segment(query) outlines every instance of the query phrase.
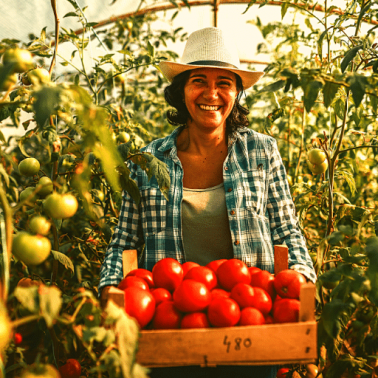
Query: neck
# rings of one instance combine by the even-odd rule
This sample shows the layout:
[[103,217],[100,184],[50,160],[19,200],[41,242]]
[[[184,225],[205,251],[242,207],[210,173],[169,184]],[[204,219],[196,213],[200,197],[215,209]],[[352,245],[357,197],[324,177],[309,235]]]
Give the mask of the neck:
[[179,135],[177,141],[177,147],[179,151],[189,152],[204,156],[212,154],[213,151],[222,148],[225,152],[227,149],[227,137],[225,128],[218,128],[214,130],[203,130],[196,128],[190,127],[190,120],[187,125]]

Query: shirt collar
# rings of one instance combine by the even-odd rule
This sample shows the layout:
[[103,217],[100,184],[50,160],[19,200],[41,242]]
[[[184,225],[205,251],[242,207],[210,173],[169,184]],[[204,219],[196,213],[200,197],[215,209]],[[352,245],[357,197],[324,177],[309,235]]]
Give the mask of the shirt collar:
[[[184,126],[179,126],[168,136],[158,149],[159,151],[163,153],[173,148],[176,148],[176,143],[177,137],[181,131],[186,127]],[[229,135],[228,140],[228,147],[230,147],[238,140],[243,141],[243,134],[248,133],[246,134],[251,134],[252,132],[249,128],[245,127],[244,127],[242,128],[241,128]]]

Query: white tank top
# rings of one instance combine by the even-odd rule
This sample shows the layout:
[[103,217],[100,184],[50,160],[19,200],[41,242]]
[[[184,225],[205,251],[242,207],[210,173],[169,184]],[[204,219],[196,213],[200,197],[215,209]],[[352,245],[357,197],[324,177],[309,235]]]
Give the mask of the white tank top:
[[228,259],[233,258],[233,251],[225,198],[224,184],[223,183],[213,187],[204,189],[190,189],[184,188],[183,194],[182,213],[183,238],[186,261],[191,261],[196,262],[203,266],[211,261],[219,259]]

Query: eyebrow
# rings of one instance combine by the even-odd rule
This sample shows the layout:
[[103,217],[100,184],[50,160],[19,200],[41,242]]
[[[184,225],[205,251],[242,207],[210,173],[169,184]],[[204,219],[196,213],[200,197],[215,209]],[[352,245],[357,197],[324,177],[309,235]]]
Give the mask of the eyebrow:
[[[202,74],[195,74],[189,77],[192,78],[199,77],[203,78],[207,78],[206,75]],[[222,76],[218,76],[217,79],[224,79],[232,81],[235,81],[230,77]]]

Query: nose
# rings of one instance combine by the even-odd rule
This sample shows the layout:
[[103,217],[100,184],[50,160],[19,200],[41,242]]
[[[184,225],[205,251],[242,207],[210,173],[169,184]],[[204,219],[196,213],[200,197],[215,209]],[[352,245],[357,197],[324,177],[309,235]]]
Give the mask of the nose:
[[209,100],[218,98],[218,92],[217,87],[216,85],[212,83],[208,83],[208,84],[205,89],[203,93],[203,97],[206,99],[210,99]]

